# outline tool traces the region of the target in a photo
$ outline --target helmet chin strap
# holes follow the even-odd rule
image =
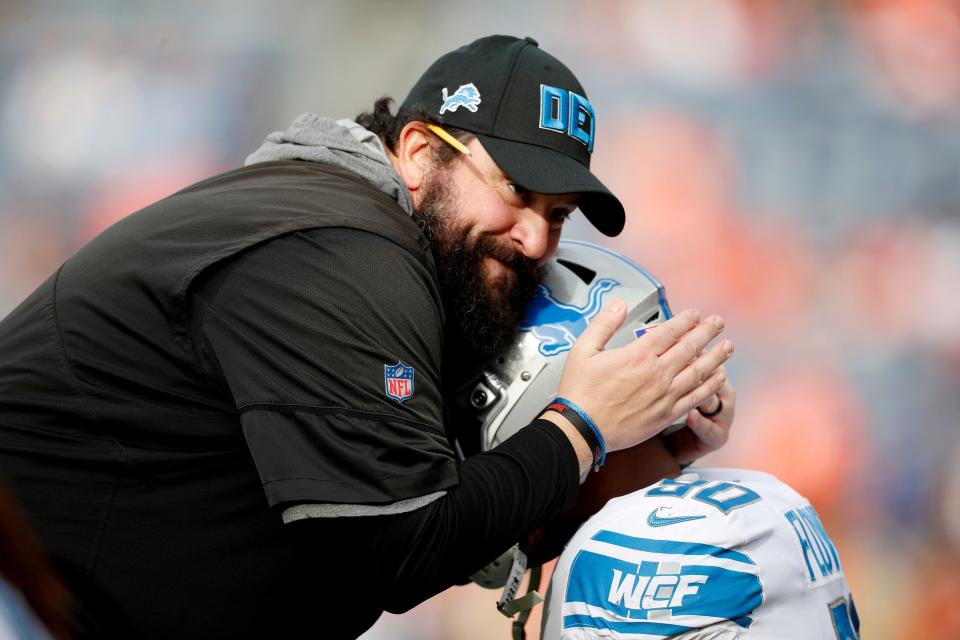
[[[542,567],[539,565],[530,569],[530,581],[527,592],[524,596],[513,602],[517,604],[517,610],[519,614],[512,624],[512,640],[525,640],[525,625],[534,606],[544,600],[540,593],[535,590],[539,588],[541,577]]]
[[[543,601],[543,597],[535,590],[539,585],[540,566],[535,567],[532,571],[536,572],[537,584],[534,586],[532,578],[526,594],[520,598],[516,597],[524,574],[527,567],[527,555],[519,549],[519,545],[515,545],[512,549],[512,560],[507,581],[497,605],[498,610],[507,617],[511,618],[518,613],[525,613],[529,616],[529,611],[537,604]],[[526,616],[522,619],[525,623]]]
[[[497,604],[497,610],[510,619],[517,616],[512,625],[512,640],[525,640],[525,625],[533,607],[542,602],[544,598],[537,590],[540,585],[542,569],[539,565],[532,568],[527,591],[522,597],[517,597],[527,565],[527,556],[516,544],[498,558],[470,577],[472,581],[483,587],[492,589],[504,587]]]

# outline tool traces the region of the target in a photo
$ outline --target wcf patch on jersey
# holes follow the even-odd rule
[[[411,397],[414,392],[414,376],[415,372],[414,368],[406,365],[400,360],[395,365],[384,365],[385,392],[387,396],[396,400],[401,403]]]

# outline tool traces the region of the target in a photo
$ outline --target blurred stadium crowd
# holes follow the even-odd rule
[[[441,52],[490,32],[532,36],[576,71],[598,111],[598,135],[593,168],[628,207],[628,227],[612,244],[575,217],[567,236],[604,242],[636,259],[664,282],[674,309],[694,306],[723,314],[738,351],[729,369],[738,391],[738,416],[730,444],[705,463],[771,471],[811,498],[840,551],[868,638],[889,639],[960,639],[960,306],[956,282],[960,281],[960,4],[954,0],[628,0],[345,2],[16,2],[0,2],[0,315],[4,315],[86,241],[117,218],[204,177],[239,165],[269,131],[285,128],[300,111],[350,118],[385,93],[401,98],[425,66]],[[446,593],[403,617],[386,616],[366,638],[508,638],[508,622],[494,610],[495,593],[469,586]]]

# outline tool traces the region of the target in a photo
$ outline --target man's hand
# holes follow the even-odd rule
[[[726,381],[715,396],[709,398],[696,409],[689,413],[685,428],[664,436],[667,445],[679,464],[686,465],[705,455],[722,447],[728,440],[735,413],[736,390]],[[712,414],[720,408],[719,412],[708,417],[702,414]]]
[[[576,403],[588,413],[602,432],[608,452],[631,447],[653,436],[679,417],[720,393],[726,382],[726,373],[722,365],[733,352],[733,344],[727,339],[706,350],[706,347],[723,329],[723,320],[716,315],[703,320],[698,311],[690,310],[682,312],[645,335],[623,347],[605,350],[605,345],[624,321],[626,309],[621,300],[607,306],[589,325],[574,345],[566,362],[558,394]],[[716,434],[711,434],[705,423],[697,423],[707,443],[716,442]],[[586,446],[578,447],[577,436],[570,436],[581,458]],[[566,420],[549,412],[544,417],[559,423]]]

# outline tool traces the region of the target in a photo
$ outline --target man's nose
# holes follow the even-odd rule
[[[519,218],[511,230],[511,237],[518,251],[527,258],[539,263],[546,255],[549,245],[549,222],[546,216],[532,208],[528,207],[521,212]]]

